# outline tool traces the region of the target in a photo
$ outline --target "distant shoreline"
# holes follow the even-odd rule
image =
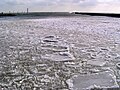
[[[78,14],[83,15],[98,16],[104,16],[113,17],[120,18],[120,14],[110,13],[90,13],[84,12],[86,13],[80,12],[74,12],[74,14],[80,15]]]
[[[0,17],[11,16],[16,16],[16,14],[12,13],[0,13]]]
[[[14,16],[29,16],[27,17],[32,16],[74,16],[76,14],[72,14],[68,12],[31,12],[27,13],[0,13],[0,17],[4,17],[11,16],[9,17]]]
[[[95,13],[81,12],[70,12],[72,13],[66,12],[31,12],[27,13],[0,13],[0,17],[7,17],[20,16],[75,16],[84,15],[97,16],[104,16],[113,17],[120,18],[120,14],[110,13]]]

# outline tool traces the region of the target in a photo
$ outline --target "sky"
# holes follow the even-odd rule
[[[1,0],[0,3],[0,12],[26,12],[26,9],[29,8],[29,12],[70,12],[74,11],[87,12],[97,12],[114,13],[120,13],[120,0]]]

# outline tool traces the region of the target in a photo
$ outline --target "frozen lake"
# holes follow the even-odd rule
[[[119,88],[116,90],[119,90],[120,80],[120,68],[116,68],[120,65],[120,50],[120,19],[118,18],[105,17],[95,16],[94,17],[90,16],[73,16],[71,17],[52,17],[42,18],[38,17],[26,18],[15,17],[9,18],[0,18],[0,89],[3,90],[70,90],[68,89],[77,90],[84,90],[94,88],[109,88],[112,90],[115,88]]]

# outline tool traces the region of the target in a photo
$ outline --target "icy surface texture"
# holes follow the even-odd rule
[[[120,85],[120,69],[116,66],[120,61],[120,18],[102,17],[78,16],[74,17],[63,17],[53,18],[55,17],[49,18],[41,18],[37,17],[36,19],[24,19],[19,17],[11,18],[0,18],[0,90],[70,90],[69,84],[66,82],[68,81],[72,87],[74,84],[71,80],[73,76],[78,75],[85,77],[90,78],[89,82],[96,78],[96,82],[103,79],[104,75],[106,76],[106,81],[111,80],[115,75],[117,80],[113,80]],[[109,76],[107,75],[106,71],[110,71],[114,71],[113,76]],[[88,84],[80,83],[82,85],[80,88],[89,86]],[[105,86],[110,86],[115,84],[109,83],[105,83]],[[80,82],[75,79],[76,85]],[[91,86],[94,86],[93,83],[91,83]],[[101,82],[96,85],[100,84],[102,88]],[[102,72],[103,74],[98,74]],[[97,74],[97,76],[93,76]],[[84,82],[84,77],[83,80]]]

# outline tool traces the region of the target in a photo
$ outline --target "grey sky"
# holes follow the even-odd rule
[[[19,12],[22,11],[26,11],[26,8],[29,8],[30,11],[56,11],[60,12],[58,11],[81,11],[88,12],[86,11],[93,12],[108,12],[112,13],[110,12],[120,13],[120,0],[1,0],[0,5],[0,12],[7,12],[12,11],[10,12],[16,11],[14,12],[19,11]]]

